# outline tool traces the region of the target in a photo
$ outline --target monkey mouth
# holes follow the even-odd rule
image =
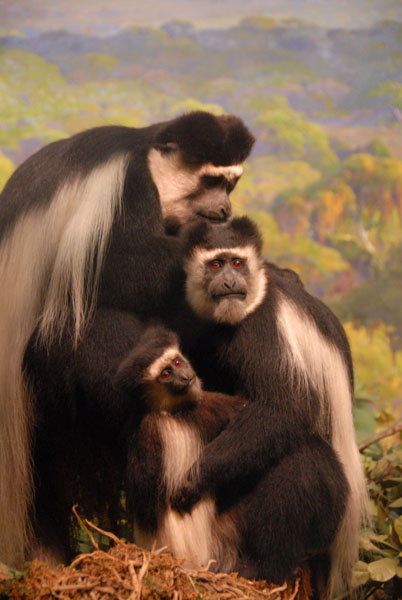
[[[185,395],[190,389],[195,382],[196,380],[196,376],[193,377],[193,378],[189,380],[187,384],[184,384],[180,386],[181,387],[176,389],[176,393],[179,395]]]
[[[219,301],[226,298],[229,299],[236,299],[243,300],[247,297],[245,292],[224,292],[226,293],[219,294],[215,294],[214,293],[213,298],[215,301]]]
[[[210,222],[217,223],[222,223],[227,221],[227,217],[223,216],[213,215],[207,215],[200,212],[195,213],[203,219],[204,219]]]

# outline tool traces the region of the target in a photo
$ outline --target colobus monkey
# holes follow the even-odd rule
[[[69,406],[75,406],[69,420],[87,410],[86,396],[71,384],[64,391],[55,382],[59,374],[52,369],[53,360],[71,372],[75,364],[74,350],[79,345],[87,366],[87,387],[101,388],[110,369],[102,344],[106,312],[111,330],[125,331],[124,341],[112,340],[116,347],[136,342],[137,324],[132,325],[130,313],[145,319],[162,311],[166,297],[174,290],[180,260],[176,238],[165,233],[165,226],[173,232],[196,216],[209,220],[223,221],[231,214],[228,196],[242,172],[242,163],[253,145],[253,137],[241,121],[233,116],[216,117],[205,112],[197,112],[141,129],[114,126],[95,128],[48,145],[23,163],[10,178],[1,195],[0,206],[0,405],[0,561],[20,567],[36,542],[32,540],[30,512],[33,498],[39,487],[44,495],[54,487],[44,473],[33,477],[31,463],[31,433],[37,429],[34,404],[40,406],[42,392],[49,397],[51,385],[57,388],[58,397],[69,394]],[[99,397],[98,403],[112,410],[106,419],[114,422],[120,415],[120,406],[109,397]],[[35,331],[29,354],[30,386],[22,373],[25,349]],[[89,322],[93,330],[90,344],[85,338]],[[41,423],[41,435],[49,427],[45,418]],[[46,373],[46,379],[38,381],[39,372]],[[96,364],[106,361],[103,373]],[[62,425],[59,421],[61,441],[64,437]],[[120,313],[115,327],[116,309]],[[35,358],[36,347],[40,358]]]
[[[326,594],[338,593],[349,584],[351,571],[358,555],[358,535],[361,522],[366,516],[366,488],[352,421],[353,376],[350,349],[341,324],[323,303],[307,293],[298,278],[264,262],[261,253],[262,241],[256,226],[245,216],[219,227],[203,223],[189,228],[185,249],[187,316],[181,310],[174,328],[179,332],[183,349],[207,388],[230,394],[239,394],[247,399],[247,405],[224,431],[204,449],[194,469],[189,472],[187,481],[171,503],[178,510],[188,510],[201,494],[213,491],[216,485],[248,489],[249,481],[256,487],[250,498],[245,519],[248,525],[247,554],[252,557],[265,556],[257,565],[257,575],[278,582],[288,576],[297,563],[311,556],[328,584]],[[270,498],[270,511],[262,515],[258,507],[265,496]],[[322,445],[325,441],[332,445],[332,457]]]
[[[187,471],[198,458],[204,445],[218,435],[244,405],[244,400],[238,397],[203,391],[199,380],[187,359],[182,355],[176,334],[160,326],[154,326],[146,329],[136,347],[120,365],[116,379],[131,395],[140,395],[146,407],[146,413],[129,443],[129,458],[126,477],[130,512],[134,517],[134,540],[138,545],[150,549],[156,540],[157,547],[168,545],[175,556],[188,559],[193,563],[206,566],[212,558],[216,561],[213,568],[218,571],[233,571],[238,560],[239,538],[239,520],[236,507],[218,516],[214,498],[207,494],[193,507],[190,513],[182,515],[170,508],[170,498],[180,487]]]

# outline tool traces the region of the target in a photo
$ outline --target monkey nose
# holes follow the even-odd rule
[[[187,383],[194,379],[195,375],[194,371],[190,370],[180,374],[181,381],[184,383]]]
[[[219,209],[219,211],[222,218],[222,219],[226,220],[230,217],[232,213],[232,209],[231,204],[229,198],[227,198],[224,204],[223,203]]]
[[[220,213],[222,217],[222,219],[228,219],[231,215],[231,205],[229,204],[226,206],[222,206],[220,209]]]

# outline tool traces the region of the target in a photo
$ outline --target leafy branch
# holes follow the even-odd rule
[[[402,419],[390,427],[375,435],[370,437],[363,442],[359,446],[359,451],[361,452],[374,443],[388,437],[390,437],[396,434],[402,430]]]

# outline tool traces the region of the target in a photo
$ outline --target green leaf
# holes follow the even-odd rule
[[[391,503],[389,506],[391,508],[401,508],[402,506],[402,497],[399,498]]]
[[[16,570],[1,562],[0,563],[0,581],[7,579],[20,578],[24,577],[23,576],[23,572],[19,571]]]
[[[365,406],[355,406],[353,411],[356,434],[357,439],[359,443],[364,441],[375,433],[376,429],[376,421],[371,406]]]
[[[388,558],[384,558],[379,560],[372,562],[368,564],[368,570],[370,577],[373,581],[383,582],[388,581],[396,575],[396,571],[398,564],[394,559]]]

